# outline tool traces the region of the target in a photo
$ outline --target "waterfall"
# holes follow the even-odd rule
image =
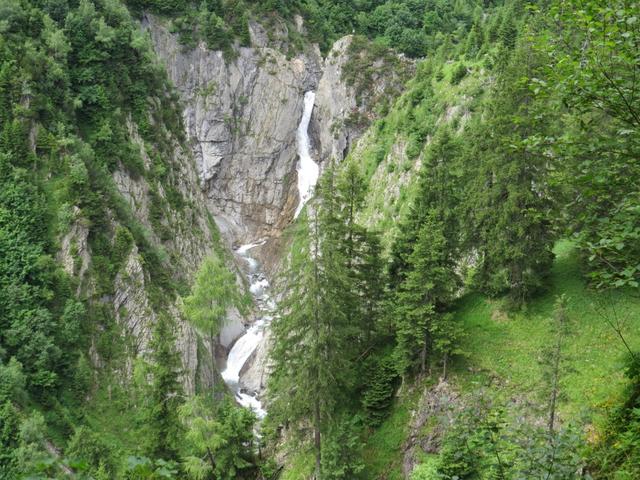
[[[264,338],[265,330],[269,327],[275,311],[276,306],[269,294],[269,282],[260,270],[258,262],[248,254],[252,248],[265,244],[266,240],[253,243],[242,245],[236,250],[236,254],[247,262],[249,271],[250,291],[259,311],[259,317],[250,328],[236,340],[228,355],[225,370],[221,372],[223,378],[235,395],[237,402],[244,407],[252,409],[260,419],[267,415],[258,397],[249,393],[241,391],[239,383],[241,370]],[[298,187],[300,199],[294,218],[297,218],[305,204],[312,196],[319,174],[319,166],[311,159],[308,129],[314,105],[315,95],[314,91],[307,91],[304,96],[304,106],[302,118],[297,130],[297,142],[299,161],[297,165],[298,179]]]
[[[233,392],[239,404],[254,411],[259,418],[264,418],[266,412],[257,396],[241,391],[239,383],[241,370],[264,337],[265,330],[271,322],[276,305],[269,295],[269,283],[260,270],[258,262],[248,254],[249,250],[266,242],[264,241],[239,246],[235,253],[247,262],[249,271],[250,291],[258,307],[259,315],[258,319],[247,329],[243,335],[236,340],[228,355],[225,369],[221,373],[222,377]]]
[[[299,161],[297,166],[298,180],[298,187],[300,199],[294,218],[297,218],[302,209],[308,200],[312,197],[314,188],[317,182],[319,174],[319,167],[312,159],[310,153],[310,145],[308,133],[308,128],[314,105],[315,95],[314,91],[307,91],[304,96],[304,106],[303,115],[297,130],[297,142]]]

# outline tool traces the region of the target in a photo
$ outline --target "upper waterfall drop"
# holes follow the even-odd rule
[[[293,218],[297,218],[302,209],[308,200],[312,197],[314,188],[317,182],[319,175],[319,167],[310,156],[310,145],[308,133],[308,129],[314,105],[315,97],[315,92],[311,91],[307,91],[304,95],[304,106],[303,115],[297,130],[297,142],[299,161],[296,168],[298,173],[298,187],[300,200]]]

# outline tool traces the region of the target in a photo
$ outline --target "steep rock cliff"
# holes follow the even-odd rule
[[[145,22],[158,55],[165,63],[170,77],[180,93],[184,106],[184,123],[191,142],[207,204],[225,236],[232,241],[242,241],[273,235],[283,229],[291,218],[297,202],[296,175],[296,129],[302,113],[304,91],[314,89],[319,78],[321,58],[316,48],[289,59],[278,50],[269,47],[239,48],[235,59],[225,59],[222,52],[208,50],[203,43],[187,51],[158,19],[148,15]],[[254,45],[263,43],[260,26],[252,24],[251,29]]]
[[[91,247],[89,222],[83,217],[80,209],[74,207],[73,214],[74,218],[68,231],[60,240],[58,259],[67,273],[78,280],[78,293],[104,306],[113,315],[123,336],[127,338],[127,370],[130,375],[133,358],[149,354],[149,345],[158,315],[165,314],[172,318],[176,327],[176,347],[182,359],[184,387],[188,393],[194,393],[197,384],[208,386],[215,382],[218,373],[209,360],[211,355],[207,345],[198,346],[197,335],[181,313],[179,294],[162,290],[160,295],[167,297],[160,303],[151,274],[137,245],[133,243],[115,276],[109,294],[96,298],[97,282],[101,272]],[[143,231],[148,242],[160,253],[166,273],[176,284],[189,285],[203,259],[217,247],[217,233],[206,209],[194,162],[189,152],[185,152],[177,141],[173,141],[166,161],[171,171],[163,181],[155,181],[148,174],[133,173],[122,164],[111,176],[115,191],[127,205],[131,218]],[[129,136],[133,144],[138,146],[146,173],[154,168],[150,154],[158,153],[141,139],[134,124],[130,122],[128,126]],[[221,349],[229,345],[242,329],[241,318],[236,310],[229,313],[231,321],[221,336]],[[117,242],[117,232],[127,228],[113,211],[107,209],[110,234],[113,245]],[[104,366],[100,353],[93,347],[90,355],[95,366]],[[168,200],[167,188],[172,189],[172,194],[181,198],[177,204]]]

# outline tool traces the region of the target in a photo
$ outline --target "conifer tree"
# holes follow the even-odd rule
[[[254,432],[255,415],[249,410],[236,405],[232,399],[227,397],[220,404],[215,404],[210,396],[194,396],[179,409],[179,414],[186,428],[185,441],[185,449],[186,455],[184,459],[185,469],[194,478],[213,478],[221,480],[235,480],[255,477]]]
[[[484,37],[484,33],[480,21],[476,21],[473,25],[467,37],[465,50],[469,58],[473,58],[477,56],[481,49],[483,44]]]
[[[460,331],[452,322],[452,317],[445,313],[453,298],[459,282],[455,269],[459,248],[460,230],[458,216],[458,207],[460,203],[460,171],[457,160],[460,149],[458,142],[448,128],[443,128],[433,140],[426,154],[420,173],[419,188],[411,210],[392,248],[390,268],[390,286],[394,291],[392,314],[396,329],[396,355],[398,363],[398,372],[403,375],[414,366],[419,356],[421,370],[425,372],[428,356],[435,345],[445,364],[447,356],[454,351]]]
[[[497,83],[487,122],[480,126],[474,154],[481,159],[468,199],[467,207],[473,222],[468,229],[472,244],[478,248],[481,257],[476,278],[481,288],[490,294],[509,293],[514,306],[519,306],[541,286],[551,266],[553,237],[550,225],[550,219],[553,205],[546,187],[551,160],[544,152],[545,133],[551,123],[545,111],[548,107],[536,101],[535,94],[528,81],[540,73],[540,60],[524,39],[517,48]]]
[[[456,256],[460,236],[458,215],[461,193],[460,179],[462,170],[458,165],[457,159],[461,151],[459,143],[448,128],[442,128],[437,134],[427,152],[420,171],[418,190],[409,213],[400,226],[400,231],[392,247],[389,269],[389,279],[391,288],[395,288],[403,281],[410,266],[409,258],[412,254],[420,230],[429,212],[433,212],[441,220],[446,241],[445,248],[451,256]]]
[[[505,10],[498,32],[499,39],[506,48],[513,49],[516,44],[518,34],[518,30],[515,21],[515,16],[513,7],[510,7]]]
[[[175,337],[171,320],[167,315],[160,315],[158,319],[150,346],[152,350],[151,356],[152,362],[151,370],[152,380],[149,388],[147,417],[146,422],[149,432],[147,450],[152,457],[167,460],[177,460],[179,448],[183,432],[178,416],[178,409],[184,400],[182,385],[180,379],[182,368],[179,354],[175,348]]]
[[[366,191],[365,181],[357,164],[351,160],[336,181],[338,218],[336,219],[337,237],[337,245],[344,259],[349,287],[348,298],[349,305],[346,305],[346,312],[350,322],[358,327],[359,340],[368,345],[378,317],[380,302],[383,295],[383,267],[379,234],[371,231],[357,222],[356,217],[364,202]]]
[[[269,394],[272,400],[270,414],[273,418],[299,425],[306,420],[312,425],[316,463],[316,479],[323,478],[321,463],[322,435],[327,429],[336,406],[350,389],[351,370],[349,338],[353,338],[353,326],[348,323],[345,308],[345,292],[349,291],[345,260],[337,244],[342,229],[338,228],[333,174],[324,175],[318,188],[319,200],[306,209],[308,215],[294,241],[286,279],[287,295],[280,304],[281,314],[272,324],[273,346],[271,353],[273,368],[269,385]]]
[[[409,270],[403,282],[396,293],[395,311],[397,344],[396,351],[399,373],[403,375],[415,365],[418,355],[422,372],[426,371],[429,349],[437,338],[442,352],[449,354],[450,348],[444,337],[455,334],[454,330],[446,325],[452,317],[444,315],[444,311],[454,297],[458,282],[454,269],[453,259],[446,247],[447,241],[444,235],[444,227],[436,212],[430,211],[420,230],[414,249],[409,259]]]
[[[224,323],[228,310],[233,307],[244,308],[243,298],[237,286],[234,274],[228,269],[223,260],[216,256],[211,256],[204,261],[197,275],[191,294],[184,299],[184,309],[186,316],[192,325],[201,333],[208,337],[211,356],[211,365],[215,367],[215,347],[216,337],[219,333]]]

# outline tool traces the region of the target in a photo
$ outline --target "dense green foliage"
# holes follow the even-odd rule
[[[485,349],[499,319],[516,333],[541,331],[539,375],[501,356],[488,384],[505,376],[504,365],[522,385],[532,382],[537,393],[511,390],[533,404],[522,411],[499,396],[478,394],[475,379],[459,386],[472,392],[445,420],[436,456],[415,468],[413,479],[493,478],[629,478],[640,477],[640,376],[635,345],[609,307],[602,317],[629,352],[626,388],[587,445],[582,434],[560,418],[566,389],[588,384],[565,382],[567,351],[583,347],[574,331],[594,327],[590,315],[571,316],[571,298],[559,301],[554,316],[525,314],[552,285],[553,247],[560,238],[571,237],[580,255],[582,272],[595,296],[637,294],[640,281],[640,113],[637,98],[640,11],[638,2],[582,0],[540,2],[455,0],[267,0],[130,0],[125,3],[136,18],[150,11],[167,17],[187,49],[202,41],[232,61],[237,47],[250,45],[250,21],[260,21],[270,41],[292,53],[315,41],[325,52],[340,35],[356,33],[343,79],[361,99],[376,74],[385,74],[402,62],[388,47],[421,60],[406,91],[394,105],[386,97],[374,106],[382,117],[372,128],[370,144],[340,166],[327,166],[316,196],[294,229],[280,317],[274,320],[269,416],[263,427],[268,442],[284,438],[313,451],[317,479],[393,478],[382,465],[388,457],[370,459],[375,447],[401,449],[409,414],[395,399],[411,395],[413,385],[430,388],[436,377],[478,367],[478,345],[466,333],[465,305],[485,294],[492,308],[482,317]],[[165,251],[173,236],[173,214],[190,205],[178,190],[174,148],[184,140],[177,101],[140,28],[119,0],[0,0],[0,478],[54,478],[73,468],[76,478],[149,478],[244,479],[260,476],[253,414],[196,385],[197,396],[186,399],[169,304],[184,295],[184,316],[209,343],[213,371],[215,340],[228,309],[245,305],[222,252],[206,259],[189,293],[187,277]],[[155,324],[149,353],[141,356],[120,322],[129,312],[113,308],[114,284],[132,258],[139,259]],[[131,205],[119,195],[112,176],[117,170],[145,183],[150,193],[149,229],[136,220]],[[400,191],[394,204],[369,202],[369,185],[381,168]],[[85,229],[91,263],[85,264],[75,237],[67,249],[67,233]],[[57,256],[64,249],[74,265],[62,267]],[[304,17],[304,30],[296,29],[294,14]],[[385,56],[384,72],[376,72],[377,58]],[[272,475],[279,470],[268,462],[261,470]],[[367,123],[356,116],[347,120],[358,127]],[[522,330],[522,317],[538,323]]]
[[[615,408],[612,413],[603,439],[596,447],[593,457],[593,465],[600,478],[607,478],[611,477],[625,479],[630,479],[636,477],[640,471],[640,420],[639,416],[640,402],[640,380],[637,353],[633,353],[629,361],[626,373],[630,383],[625,394],[624,402]]]
[[[180,211],[188,204],[177,189],[179,165],[172,160],[184,136],[177,102],[161,66],[154,59],[149,40],[119,1],[73,2],[6,1],[0,3],[0,287],[0,432],[0,478],[18,478],[23,475],[57,477],[70,465],[80,478],[168,478],[182,469],[178,463],[189,453],[184,446],[184,428],[176,410],[183,401],[181,361],[175,350],[173,319],[164,311],[177,293],[186,291],[187,272],[178,271],[162,244],[173,240],[171,212]],[[138,348],[116,320],[127,318],[126,309],[114,310],[113,295],[117,279],[133,256],[142,266],[149,313],[158,313],[149,354],[134,363]],[[149,229],[137,221],[131,206],[118,192],[111,174],[119,170],[148,186],[150,201]],[[56,260],[61,250],[71,258],[70,276]],[[128,455],[136,455],[137,461],[125,462]],[[86,230],[86,246],[80,243]]]
[[[312,427],[317,476],[324,478],[352,478],[362,468],[352,461],[352,451],[357,447],[358,427],[350,418],[353,407],[350,395],[365,386],[358,380],[359,360],[369,353],[377,338],[378,307],[373,303],[380,300],[367,296],[380,290],[380,270],[379,250],[375,234],[355,222],[355,211],[362,200],[364,185],[357,168],[351,167],[337,178],[332,167],[323,176],[317,190],[318,202],[307,208],[307,216],[293,240],[292,258],[284,281],[287,290],[281,305],[282,316],[273,321],[274,345],[272,351],[273,371],[268,382],[271,401],[269,419],[278,422],[296,422],[295,431],[304,435],[307,421]],[[373,402],[384,400],[370,396]],[[372,402],[369,407],[379,407]]]
[[[180,414],[187,428],[185,438],[190,454],[185,459],[185,469],[192,479],[213,478],[223,480],[232,480],[248,478],[255,478],[254,438],[253,427],[256,418],[253,413],[236,405],[228,398],[217,404],[211,397],[195,396],[180,408]]]
[[[554,151],[567,168],[565,172],[571,187],[570,203],[567,214],[588,263],[589,275],[598,287],[629,285],[637,289],[640,283],[639,252],[640,216],[638,197],[640,114],[635,94],[637,88],[638,52],[638,19],[640,7],[636,2],[615,1],[604,5],[597,2],[569,2],[568,6],[555,5],[549,14],[562,28],[554,27],[541,38],[548,45],[544,50],[553,58],[548,81],[555,85],[561,98],[568,104],[572,115],[566,123],[567,133],[562,137]]]
[[[360,203],[356,219],[375,219],[372,224],[392,231],[384,238],[389,257],[386,288],[374,292],[382,307],[379,324],[391,330],[374,330],[366,356],[366,387],[362,391],[362,407],[350,410],[371,425],[383,423],[400,374],[405,382],[441,363],[444,378],[450,358],[465,353],[465,332],[456,311],[461,293],[479,292],[497,300],[499,316],[525,312],[529,303],[550,288],[554,244],[565,235],[573,236],[583,257],[584,276],[597,291],[627,287],[637,292],[638,233],[637,198],[637,123],[634,97],[637,68],[637,3],[603,7],[596,2],[559,2],[539,6],[510,2],[500,5],[468,5],[455,1],[458,16],[444,15],[445,1],[422,15],[423,2],[391,2],[323,3],[318,12],[308,15],[310,36],[320,24],[327,33],[354,30],[417,56],[433,55],[418,65],[416,76],[386,117],[375,123],[365,144],[339,169],[346,175],[360,160],[365,177],[388,188],[398,185],[380,178],[381,168],[397,182],[410,183],[391,203],[386,197],[377,204]],[[524,424],[513,418],[515,412],[470,415],[483,425],[461,417],[445,436],[438,461],[426,464],[416,478],[578,478],[585,472],[585,438],[557,420],[565,396],[562,390],[568,329],[580,327],[567,324],[566,300],[562,300],[549,331],[534,406]],[[604,478],[616,471],[633,479],[636,466],[621,459],[633,454],[637,441],[631,399],[615,416],[625,415],[627,429],[617,422],[592,462],[609,461]],[[356,318],[363,299],[339,300],[335,295],[332,302],[341,305],[340,315]],[[439,34],[431,37],[422,19],[439,20]],[[412,50],[407,40],[418,29],[420,51]],[[465,114],[456,118],[451,102],[464,102]],[[393,355],[375,344],[389,344],[389,332],[395,337]],[[329,207],[321,188],[317,195],[318,209]],[[415,169],[417,181],[407,182],[402,173]],[[613,441],[621,451],[601,457]],[[345,349],[335,368],[351,354]],[[321,236],[336,227],[322,225]],[[292,289],[293,303],[303,298]],[[302,265],[313,268],[308,254]],[[540,417],[547,428],[535,426]],[[368,434],[362,429],[361,438],[366,443]]]
[[[191,294],[184,299],[184,312],[188,320],[197,330],[201,334],[208,339],[211,356],[210,364],[212,368],[216,365],[215,352],[217,337],[222,327],[229,308],[237,308],[244,309],[245,303],[236,283],[235,275],[227,267],[224,260],[217,256],[212,256],[205,259],[196,277]]]

